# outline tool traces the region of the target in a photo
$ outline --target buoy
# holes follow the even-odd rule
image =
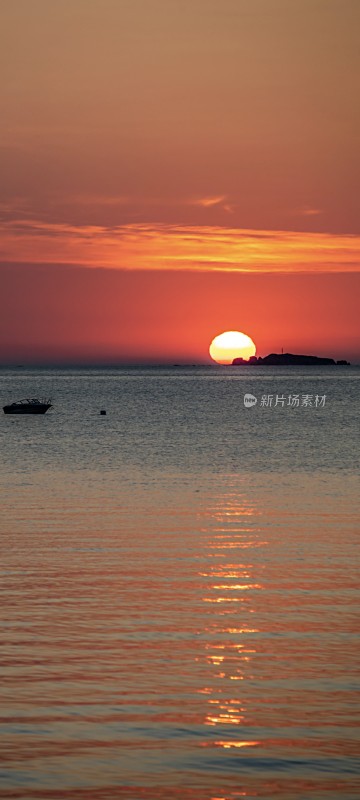
[[[103,409],[100,411],[100,415],[106,415],[106,411],[107,410]]]

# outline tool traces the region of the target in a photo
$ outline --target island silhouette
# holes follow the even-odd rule
[[[263,358],[261,357],[251,356],[249,360],[246,360],[240,357],[234,358],[231,365],[240,366],[244,365],[249,366],[321,366],[344,365],[350,365],[350,362],[343,360],[336,361],[331,358],[327,358],[310,355],[305,355],[286,353],[276,354],[278,353],[271,353]]]

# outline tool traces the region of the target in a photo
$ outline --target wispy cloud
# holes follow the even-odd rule
[[[323,210],[319,208],[311,207],[305,207],[297,210],[297,215],[305,217],[319,216],[323,214]]]
[[[53,223],[23,217],[16,220],[6,221],[0,225],[2,245],[0,251],[0,260],[11,262],[64,263],[95,267],[162,270],[166,269],[211,271],[270,272],[352,272],[360,270],[360,237],[350,235],[242,229],[205,226],[185,226],[161,224],[131,224],[109,227],[97,225],[77,225]]]
[[[85,195],[74,195],[66,199],[66,204],[71,205],[80,204],[84,206],[93,206],[97,207],[106,206],[115,206],[119,205],[131,207],[142,205],[143,207],[150,206],[159,206],[170,205],[179,208],[186,206],[194,206],[206,209],[214,207],[220,207],[224,210],[232,213],[233,209],[232,205],[229,203],[226,195],[220,195],[196,197],[182,197],[180,196],[169,198],[162,196],[149,196],[140,198],[136,196],[124,195],[100,195],[93,194]],[[63,203],[65,201],[59,200]]]
[[[212,210],[233,214],[237,206],[225,195],[216,195],[196,196],[178,195],[170,197],[162,195],[149,195],[142,197],[135,194],[119,194],[90,192],[88,193],[70,193],[65,196],[61,193],[55,193],[39,198],[37,209],[31,196],[15,196],[11,198],[0,198],[0,215],[9,221],[28,216],[44,220],[55,219],[59,221],[59,212],[62,219],[72,219],[74,215],[74,209],[81,212],[82,219],[86,221],[88,212],[95,212],[100,220],[104,210],[112,210],[115,214],[118,210],[122,217],[118,222],[125,223],[142,218],[146,215],[146,209],[156,210],[160,217],[165,209],[176,209],[178,214],[182,216],[185,209],[196,208],[205,212]]]
[[[22,215],[28,213],[30,207],[28,198],[23,196],[13,196],[13,197],[1,200],[0,201],[0,214],[11,217],[21,214]]]
[[[207,208],[218,205],[222,205],[226,199],[226,195],[221,195],[217,196],[210,196],[197,198],[189,200],[189,204]]]
[[[121,206],[128,205],[133,201],[129,196],[96,194],[80,194],[70,196],[66,201],[68,205],[76,205],[100,207],[103,206]],[[64,199],[61,199],[60,203],[64,203]]]

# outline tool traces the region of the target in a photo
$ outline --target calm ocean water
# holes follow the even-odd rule
[[[358,444],[360,368],[254,369],[211,368],[80,370],[0,370],[0,404],[30,396],[50,395],[55,408],[43,417],[0,417],[1,563],[1,621],[0,798],[90,800],[230,800],[241,798],[356,800],[360,797],[356,697],[358,672],[357,555],[359,512]],[[259,400],[252,408],[244,408],[243,396],[249,391]],[[299,406],[287,404],[294,395],[299,395]],[[316,408],[315,396],[327,398]],[[272,406],[261,404],[271,394]]]

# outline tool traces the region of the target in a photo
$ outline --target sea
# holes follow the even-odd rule
[[[242,798],[297,800],[356,800],[360,797],[359,752],[359,623],[358,584],[360,368],[356,367],[159,367],[0,369],[0,405],[28,397],[50,396],[54,407],[43,416],[0,416],[1,565],[0,584],[1,642],[0,799],[13,800],[235,800]]]

